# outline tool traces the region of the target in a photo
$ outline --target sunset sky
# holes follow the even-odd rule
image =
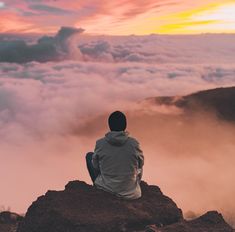
[[[93,151],[96,141],[108,131],[107,118],[112,111],[121,110],[127,114],[129,134],[139,140],[145,156],[144,180],[161,188],[163,193],[172,197],[184,212],[192,211],[199,215],[207,210],[218,210],[224,213],[226,218],[232,218],[235,226],[235,191],[234,178],[235,125],[218,120],[212,113],[198,114],[189,117],[176,107],[151,104],[145,99],[160,96],[182,96],[206,89],[235,86],[235,0],[40,0],[0,0],[0,172],[0,189],[0,211],[9,208],[14,212],[25,213],[33,201],[48,190],[62,190],[69,181],[79,179],[91,184],[85,161],[85,154],[89,151]]]
[[[61,25],[68,26],[81,27],[85,29],[87,33],[96,34],[103,34],[120,35],[135,34],[139,35],[155,33],[172,34],[213,33],[235,33],[235,0],[200,0],[196,1],[192,0],[121,0],[117,1],[101,0],[11,0],[4,0],[0,2],[0,13],[1,17],[0,26],[0,33],[55,33]]]

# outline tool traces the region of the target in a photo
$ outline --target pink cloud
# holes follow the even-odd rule
[[[133,36],[125,37],[95,36],[80,35],[66,45],[77,47],[84,57],[56,62],[52,61],[43,63],[33,62],[20,64],[0,62],[0,155],[1,161],[0,175],[5,177],[1,184],[0,198],[3,204],[18,212],[24,212],[31,202],[49,189],[63,189],[66,182],[72,179],[80,179],[90,182],[86,169],[84,157],[86,152],[93,149],[96,139],[104,135],[107,129],[107,117],[110,112],[117,109],[127,112],[129,121],[128,130],[141,141],[146,156],[145,179],[150,183],[159,185],[165,193],[173,197],[184,210],[193,210],[197,212],[216,208],[233,214],[235,207],[230,201],[234,195],[234,189],[231,185],[234,174],[234,126],[219,121],[205,114],[185,119],[178,109],[138,103],[148,97],[167,95],[182,95],[199,90],[223,86],[235,85],[234,46],[234,35],[168,36]],[[219,171],[223,171],[223,175],[218,175]]]
[[[136,19],[140,16],[144,15],[144,18],[155,17],[192,9],[214,2],[213,0],[199,1],[178,1],[158,0],[160,1],[146,0],[143,5],[143,1],[123,0],[117,2],[104,0],[100,1],[96,0],[80,1],[65,0],[51,1],[26,1],[4,0],[5,6],[1,11],[7,13],[7,15],[13,15],[21,21],[33,25],[29,28],[26,26],[22,29],[18,27],[9,28],[9,31],[14,32],[25,32],[52,33],[56,31],[61,25],[68,26],[77,26],[87,28],[89,28],[88,32],[95,33],[108,33],[112,28],[114,33],[115,32],[114,28],[124,28],[126,24],[135,26]],[[141,33],[137,27],[135,33]],[[14,19],[14,23],[17,24],[18,20]],[[91,27],[95,25],[97,29]]]

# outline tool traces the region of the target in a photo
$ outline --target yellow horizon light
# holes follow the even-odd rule
[[[166,23],[165,25],[160,26],[158,33],[162,33],[177,34],[177,33],[182,34],[189,33],[187,34],[200,33],[209,33],[211,32],[216,33],[231,32],[231,33],[235,32],[235,14],[232,12],[235,12],[235,4],[222,4],[214,3],[200,8],[168,16],[164,16],[165,20],[169,22],[170,21],[174,21],[174,24],[170,23]]]
[[[153,9],[144,13],[123,21],[122,20],[118,20],[117,15],[100,15],[96,18],[90,18],[83,21],[83,26],[89,34],[123,35],[128,35],[132,34],[139,35],[144,35],[157,33],[158,34],[189,34],[212,33],[235,33],[235,0],[223,0],[223,3],[219,2],[217,1],[192,8],[190,5],[179,8],[175,9],[172,8],[163,10],[160,14],[156,13]],[[3,33],[15,32],[20,33],[56,33],[59,27],[60,26],[41,25],[36,25],[35,22],[25,19],[13,14],[9,17],[7,14],[3,15],[0,24],[0,32]],[[80,27],[81,21],[78,22],[73,22],[71,26]],[[1,5],[2,1],[0,1],[0,9]]]

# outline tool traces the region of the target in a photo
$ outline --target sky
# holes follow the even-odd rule
[[[86,31],[86,33],[95,34],[124,35],[134,34],[140,35],[156,33],[167,34],[184,34],[207,33],[235,33],[235,0],[200,0],[196,1],[192,0],[145,0],[143,5],[143,0],[121,0],[117,1],[101,0],[1,0],[0,2],[0,13],[1,17],[0,28],[0,33],[54,33],[62,26],[83,27]]]
[[[185,213],[190,210],[200,215],[208,210],[219,210],[225,215],[226,219],[235,224],[234,181],[234,172],[235,129],[234,124],[219,120],[210,112],[197,112],[189,117],[176,107],[157,106],[147,101],[146,98],[160,96],[182,96],[193,92],[220,87],[235,86],[235,1],[229,0],[157,0],[136,1],[126,0],[115,1],[97,0],[0,0],[0,164],[0,211],[9,207],[13,211],[24,214],[32,202],[49,190],[62,190],[68,181],[78,179],[91,183],[84,159],[86,152],[93,151],[96,140],[101,137],[108,131],[107,118],[112,111],[120,110],[127,114],[129,134],[139,140],[145,156],[144,179],[150,184],[158,185],[164,193],[172,198]]]

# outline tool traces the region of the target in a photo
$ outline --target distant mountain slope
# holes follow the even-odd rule
[[[158,105],[174,105],[178,107],[182,108],[188,112],[192,112],[200,110],[209,111],[214,111],[218,117],[218,118],[230,121],[235,121],[235,87],[230,87],[226,88],[219,88],[208,90],[197,92],[186,96],[180,97],[163,97],[149,98],[154,100]]]

